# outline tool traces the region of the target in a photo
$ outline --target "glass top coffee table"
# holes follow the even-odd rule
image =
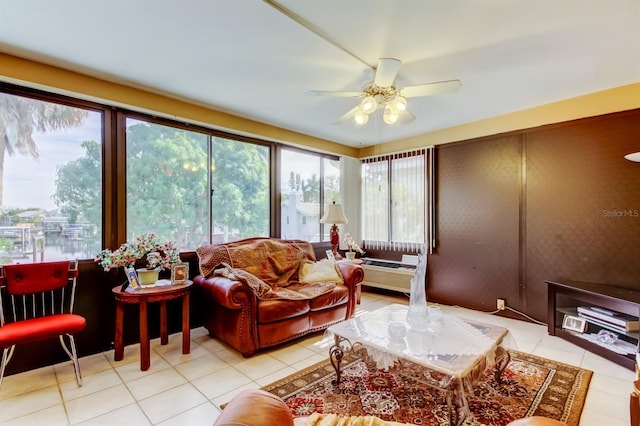
[[[495,379],[500,382],[502,373],[511,358],[507,349],[515,346],[507,328],[477,322],[442,313],[437,309],[430,308],[430,320],[426,331],[413,331],[406,321],[408,306],[393,304],[373,311],[367,312],[328,328],[326,332],[333,336],[334,343],[330,350],[330,360],[336,372],[335,385],[339,385],[341,377],[341,362],[345,352],[364,348],[368,357],[375,362],[378,369],[394,369],[399,373],[445,393],[450,425],[461,425],[469,412],[466,392],[473,392],[473,385],[487,369],[493,368]]]

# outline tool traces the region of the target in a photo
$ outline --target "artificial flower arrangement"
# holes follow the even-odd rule
[[[172,265],[180,262],[178,249],[173,241],[160,242],[155,233],[147,233],[136,237],[133,242],[128,242],[123,244],[116,250],[104,249],[96,256],[95,261],[107,272],[112,269],[122,267],[126,268],[131,267],[135,267],[137,261],[141,259],[146,259],[146,269],[170,269]]]
[[[343,240],[346,244],[348,249],[348,252],[351,253],[355,251],[361,255],[363,255],[365,252],[352,238],[350,233],[346,233],[344,236]]]

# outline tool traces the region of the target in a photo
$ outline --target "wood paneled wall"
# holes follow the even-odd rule
[[[440,146],[437,151],[437,246],[435,254],[429,258],[428,300],[489,311],[495,309],[497,298],[505,298],[509,306],[542,321],[546,318],[546,280],[577,280],[601,283],[640,290],[640,163],[633,163],[623,158],[626,153],[640,151],[640,109]]]

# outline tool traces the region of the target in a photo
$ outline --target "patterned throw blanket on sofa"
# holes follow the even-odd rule
[[[272,287],[252,274],[242,269],[237,268],[233,268],[224,263],[214,270],[214,274],[226,277],[232,280],[243,282],[252,288],[255,295],[261,300],[272,299],[279,299],[300,300],[311,299],[322,294],[329,292],[336,286],[336,282],[306,283],[301,283],[297,282],[285,287]]]
[[[331,291],[336,286],[336,282],[298,283],[298,270],[303,262],[315,262],[315,256],[312,246],[307,241],[289,240],[283,240],[268,238],[254,238],[251,239],[223,244],[202,246],[197,249],[201,274],[206,277],[218,275],[246,283],[254,292],[259,299],[284,299],[299,300],[310,299]]]

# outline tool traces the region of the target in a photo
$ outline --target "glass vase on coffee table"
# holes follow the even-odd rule
[[[431,323],[429,315],[429,311],[427,303],[426,288],[427,253],[424,244],[420,251],[415,273],[412,279],[411,284],[409,308],[407,314],[406,320],[412,330],[421,331],[427,331],[431,327],[437,327],[439,323],[435,322]]]

